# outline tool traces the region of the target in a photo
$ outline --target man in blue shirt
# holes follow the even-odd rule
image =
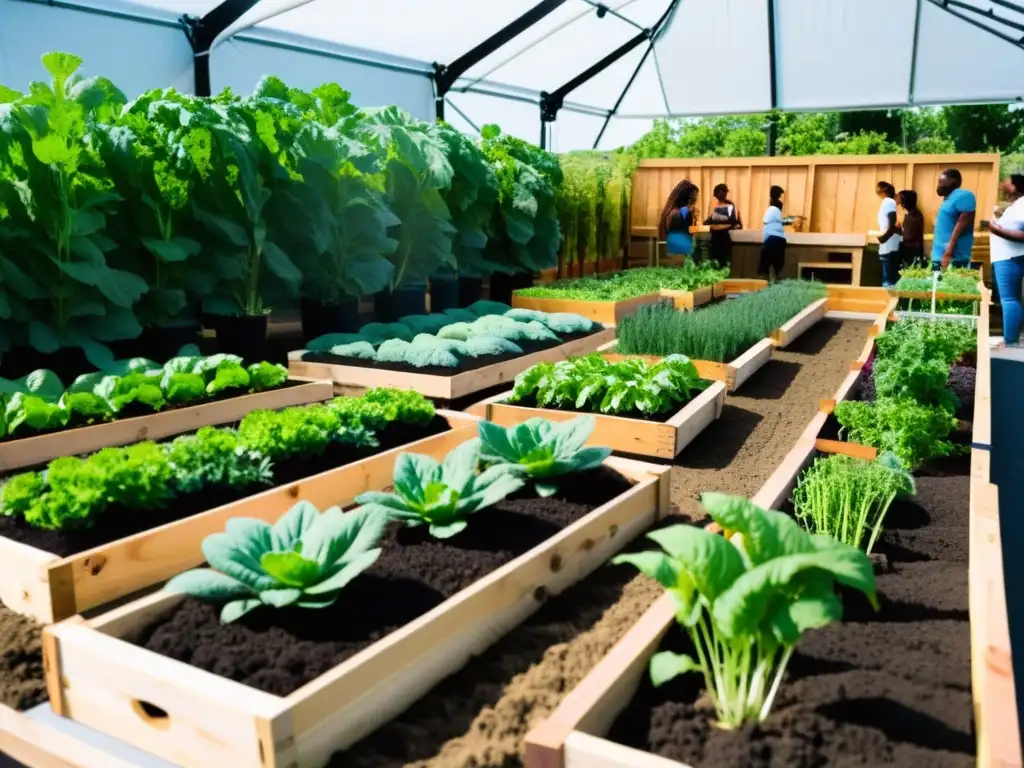
[[[974,240],[974,226],[976,206],[976,197],[972,192],[962,189],[962,175],[957,169],[947,169],[938,178],[937,193],[944,198],[935,220],[934,240],[931,258],[933,270],[946,269],[951,263],[957,267],[969,267]]]

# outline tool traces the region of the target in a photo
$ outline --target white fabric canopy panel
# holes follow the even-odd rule
[[[901,107],[911,105],[1018,101],[1024,94],[1024,0],[603,0],[566,0],[463,71],[444,100],[467,115],[446,114],[457,125],[497,123],[508,132],[534,142],[540,138],[540,103],[544,92],[564,96],[548,133],[555,149],[613,147],[643,134],[653,119],[788,110],[818,110]],[[356,104],[396,103],[425,119],[434,113],[434,64],[448,66],[535,7],[537,0],[262,0],[240,18],[231,36],[211,53],[211,84],[249,91],[263,74],[275,74],[304,88],[330,79],[353,91]],[[38,51],[68,49],[85,57],[90,72],[102,72],[136,90],[187,81],[188,47],[175,35],[174,20],[183,13],[200,17],[217,7],[219,0],[65,0],[56,7],[33,0],[0,0],[0,81],[22,88],[37,72]],[[162,26],[143,32],[137,18],[147,14]],[[587,71],[617,50],[622,55],[598,71]],[[567,93],[558,90],[584,73],[590,74]],[[75,24],[52,23],[57,13]]]

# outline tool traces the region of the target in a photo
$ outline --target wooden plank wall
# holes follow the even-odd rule
[[[770,186],[778,184],[786,190],[784,211],[788,215],[803,215],[806,220],[801,231],[831,233],[863,233],[877,228],[878,199],[874,191],[877,181],[888,180],[898,189],[916,189],[929,233],[941,200],[935,190],[938,176],[944,168],[957,167],[964,176],[964,187],[976,193],[981,214],[978,219],[988,218],[997,197],[999,154],[972,154],[967,155],[919,155],[678,159],[655,159],[642,161],[634,177],[630,231],[636,236],[652,236],[656,230],[658,217],[671,189],[684,177],[693,180],[700,188],[701,219],[707,216],[713,188],[722,181],[729,186],[731,198],[736,204],[747,228],[760,229],[760,220],[768,203]]]

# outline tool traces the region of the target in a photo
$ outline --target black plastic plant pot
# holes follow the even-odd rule
[[[429,281],[430,289],[430,309],[432,313],[438,313],[450,309],[458,308],[460,299],[460,281],[454,276],[434,276]]]
[[[478,277],[458,277],[458,306],[464,308],[482,299],[482,293],[483,279]]]
[[[216,318],[213,326],[216,330],[218,352],[241,356],[247,364],[266,360],[267,354],[267,335],[269,315],[244,315],[242,316],[221,316]]]
[[[512,275],[498,274],[491,275],[490,292],[490,300],[511,304],[513,292],[517,289],[533,286],[533,275],[529,273],[517,273]]]
[[[200,341],[200,326],[195,323],[182,324],[163,327],[151,327],[144,329],[139,339],[143,351],[142,356],[160,362],[168,360],[178,355],[179,350],[186,345],[198,345]]]
[[[396,321],[402,316],[426,314],[426,282],[422,283],[400,286],[391,292],[383,291],[375,295],[375,311],[378,321],[386,323]]]
[[[360,328],[358,298],[349,298],[337,303],[325,303],[312,299],[302,298],[300,302],[301,319],[304,338],[307,342],[321,336],[333,333],[356,333]]]

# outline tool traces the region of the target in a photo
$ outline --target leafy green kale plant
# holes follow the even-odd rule
[[[571,474],[590,470],[600,466],[611,453],[611,449],[602,447],[584,447],[596,424],[592,416],[582,416],[565,422],[554,422],[538,417],[514,426],[505,428],[488,421],[480,421],[479,428],[483,464],[496,468],[504,465],[523,479],[534,483],[536,491],[542,497],[550,496],[557,492],[560,482]]]
[[[164,588],[167,592],[184,594],[209,602],[222,604],[221,623],[229,623],[262,606],[274,607],[324,608],[333,604],[347,584],[375,563],[381,552],[379,542],[387,522],[387,517],[365,510],[344,513],[335,506],[321,513],[311,503],[303,501],[295,505],[273,526],[258,519],[236,518],[227,521],[225,532],[208,536],[201,546],[211,568],[188,571],[170,580]]]
[[[465,529],[470,515],[503,499],[523,486],[524,481],[504,466],[496,466],[479,473],[481,449],[479,440],[471,440],[457,447],[441,463],[431,457],[415,454],[400,454],[394,466],[394,493],[366,492],[355,499],[364,511],[382,514],[411,526],[427,524],[431,535],[438,538],[451,538]]]
[[[949,436],[956,429],[957,419],[951,412],[942,407],[927,405],[909,399],[881,398],[874,402],[847,401],[838,403],[834,415],[841,426],[843,439],[874,447],[881,452],[892,452],[910,470],[916,469],[929,460],[953,455],[956,449]]]
[[[759,509],[745,498],[706,493],[700,500],[715,522],[734,534],[731,540],[690,525],[678,525],[648,533],[663,550],[620,555],[612,562],[632,564],[667,589],[677,607],[677,619],[691,640],[697,657],[661,651],[650,660],[650,676],[656,687],[686,672],[701,672],[722,728],[735,728],[767,718],[795,647],[805,632],[824,627],[842,618],[842,604],[833,586],[837,583],[863,593],[877,607],[875,580],[871,562],[863,551],[825,536],[810,535],[786,514]]]

